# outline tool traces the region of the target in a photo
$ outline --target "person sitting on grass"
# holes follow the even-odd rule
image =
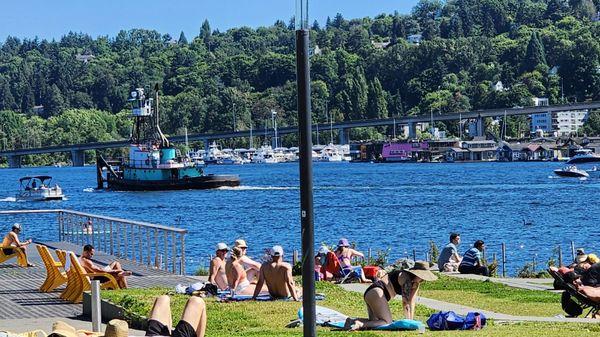
[[[315,279],[318,281],[331,281],[334,277],[332,273],[326,270],[326,257],[329,252],[328,246],[320,247],[316,256],[315,257]]]
[[[88,244],[83,247],[83,251],[81,256],[79,259],[81,266],[89,273],[109,273],[114,277],[118,284],[121,289],[124,289],[128,287],[126,277],[132,275],[131,271],[126,271],[122,269],[121,264],[117,261],[113,261],[108,265],[103,267],[99,267],[91,260],[95,253],[95,250],[93,246]],[[109,281],[108,277],[102,276],[97,276],[92,279],[98,280],[102,283]]]
[[[261,291],[264,284],[266,284],[270,295],[274,299],[285,299],[292,297],[295,301],[299,301],[299,297],[296,290],[294,280],[292,276],[292,268],[290,264],[283,261],[283,248],[277,244],[271,250],[271,261],[263,263],[260,269],[258,282],[254,291],[253,298],[255,300]]]
[[[416,302],[418,292],[421,282],[426,281],[434,281],[438,278],[429,269],[429,263],[422,261],[416,261],[413,268],[405,270],[394,270],[380,278],[376,278],[373,283],[368,287],[363,296],[365,302],[367,306],[368,318],[348,318],[345,325],[345,329],[350,330],[370,329],[385,325],[392,323],[393,319],[388,302],[399,294],[402,298],[405,319],[414,319]]]
[[[204,337],[206,329],[207,321],[206,305],[203,299],[199,297],[193,296],[189,298],[184,308],[181,319],[173,330],[172,327],[172,318],[170,304],[170,299],[168,295],[163,295],[156,298],[150,313],[146,332],[146,336],[162,336],[185,337]]]
[[[226,263],[225,260],[226,255],[229,250],[228,246],[224,243],[218,243],[216,247],[216,256],[211,260],[208,281],[212,284],[216,285],[220,290],[227,290],[228,286],[227,278],[225,268]]]
[[[234,246],[240,249],[243,255],[240,257],[240,261],[247,274],[247,277],[250,283],[255,283],[261,264],[251,259],[247,254],[247,249],[248,247],[244,239],[239,239],[235,241]]]
[[[2,242],[1,247],[11,247],[9,248],[3,248],[4,255],[10,255],[17,251],[19,258],[18,258],[20,266],[32,267],[36,266],[28,261],[27,252],[27,246],[32,243],[32,239],[22,242],[20,241],[18,236],[22,230],[22,226],[18,223],[14,223],[10,232],[4,237]]]
[[[461,239],[460,234],[456,233],[452,233],[450,236],[450,241],[442,250],[439,257],[438,262],[438,268],[440,272],[453,272],[458,271],[458,268],[462,259],[457,251],[457,247],[460,243]]]
[[[231,252],[231,256],[227,261],[225,266],[226,274],[228,282],[229,289],[232,290],[234,294],[241,295],[250,295],[254,293],[255,285],[251,284],[247,276],[246,270],[245,270],[241,261],[243,254],[243,250],[239,247],[234,247]]]
[[[346,238],[339,239],[337,250],[336,248],[335,253],[345,274],[352,272],[356,273],[361,283],[367,283],[371,282],[367,279],[361,266],[354,266],[351,264],[352,258],[357,257],[363,257],[364,259],[364,254],[358,251],[351,248],[349,242]]]
[[[485,243],[481,240],[477,240],[472,248],[471,248],[465,253],[459,266],[458,271],[462,274],[476,274],[478,275],[489,276],[489,269],[485,264],[482,258],[482,253],[485,248]]]

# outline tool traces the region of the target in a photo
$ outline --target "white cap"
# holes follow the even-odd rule
[[[229,250],[228,245],[222,242],[216,245],[216,249],[217,251],[222,250]]]
[[[318,254],[320,254],[324,255],[328,253],[329,251],[328,247],[326,246],[321,246],[318,251]]]
[[[271,255],[274,256],[282,256],[283,254],[283,250],[282,246],[278,245],[274,246],[273,246],[271,250]]]
[[[17,223],[14,223],[12,226],[13,231],[15,229],[22,230],[21,224]]]

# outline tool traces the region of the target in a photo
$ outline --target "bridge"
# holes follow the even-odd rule
[[[467,120],[475,122],[477,135],[482,137],[485,133],[483,119],[491,117],[529,115],[543,113],[566,111],[600,109],[600,101],[586,102],[559,105],[479,110],[434,115],[435,121],[450,121]],[[0,151],[0,157],[7,157],[10,168],[17,168],[21,166],[21,156],[49,153],[70,152],[73,166],[83,166],[85,162],[85,150],[99,150],[126,147],[130,144],[128,140],[66,145]],[[333,128],[338,131],[338,143],[347,145],[349,138],[349,132],[352,128],[403,125],[408,126],[409,138],[416,138],[416,128],[418,123],[426,123],[431,121],[431,115],[410,116],[381,119],[360,120],[337,122],[331,125],[325,124],[313,125],[313,130]],[[235,138],[247,138],[251,135],[249,130],[216,133],[192,134],[187,137],[189,141],[202,141],[207,150],[211,141]],[[278,135],[289,134],[298,132],[297,126],[278,128]],[[272,129],[263,130],[253,130],[252,136],[272,136]],[[185,136],[168,137],[171,142],[180,143],[185,141]]]

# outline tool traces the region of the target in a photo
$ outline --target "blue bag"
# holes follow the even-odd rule
[[[477,330],[482,328],[486,323],[486,319],[484,315],[476,312],[470,312],[465,316],[459,315],[452,311],[448,311],[446,312],[439,312],[432,315],[427,321],[430,330],[469,330],[473,329]]]

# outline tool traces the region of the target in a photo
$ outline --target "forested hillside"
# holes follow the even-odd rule
[[[429,113],[445,113],[476,109],[531,105],[531,96],[549,97],[551,103],[600,99],[600,23],[598,19],[599,0],[422,0],[408,16],[396,13],[349,20],[339,15],[329,18],[325,25],[313,24],[311,34],[313,53],[312,62],[313,119],[325,123],[328,110],[336,121]],[[191,132],[208,132],[230,130],[236,125],[236,129],[263,128],[272,108],[278,112],[279,125],[296,125],[295,47],[293,20],[289,22],[277,21],[272,26],[253,29],[244,26],[223,32],[211,29],[208,20],[200,26],[198,35],[173,37],[149,30],[121,31],[117,36],[92,38],[84,33],[69,32],[58,41],[8,38],[0,46],[0,111],[0,145],[9,148],[127,138],[129,130],[126,114],[128,93],[135,87],[152,88],[155,82],[161,84],[163,128],[167,134],[181,134],[184,126]],[[406,38],[417,33],[423,37],[419,44],[409,43]],[[353,138],[370,136],[364,130],[356,130]],[[505,90],[494,90],[491,86],[500,80]],[[524,119],[514,119],[512,123],[524,123]]]

